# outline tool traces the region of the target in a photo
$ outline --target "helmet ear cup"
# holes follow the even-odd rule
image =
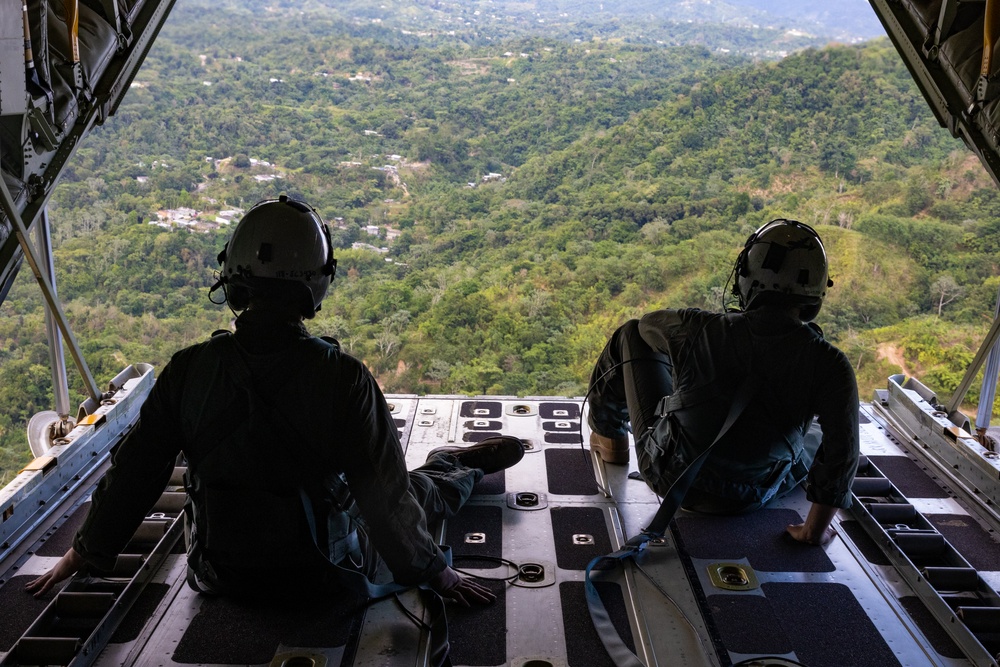
[[[822,306],[822,303],[818,303],[814,304],[811,304],[800,307],[799,312],[799,318],[804,322],[811,322],[817,317]]]
[[[749,236],[734,265],[733,273],[735,278],[733,282],[732,293],[737,299],[741,310],[745,310],[747,305],[746,300],[746,295],[741,288],[742,281],[749,276],[749,270],[747,264],[747,259],[748,253],[755,243],[761,230],[759,229]]]
[[[249,306],[250,298],[250,291],[247,287],[237,284],[231,284],[226,289],[226,299],[233,310],[240,311],[244,310]]]

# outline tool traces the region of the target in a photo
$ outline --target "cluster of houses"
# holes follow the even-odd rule
[[[238,208],[225,209],[217,212],[204,212],[185,207],[174,209],[166,209],[157,211],[157,219],[147,223],[166,229],[183,228],[195,231],[206,232],[226,226],[239,219],[244,211]]]
[[[499,173],[490,172],[482,176],[481,181],[482,183],[501,182],[506,182],[506,177]],[[471,181],[465,185],[469,188],[475,188],[479,183]]]
[[[205,233],[231,224],[238,221],[245,211],[239,208],[222,209],[217,212],[205,212],[186,207],[182,207],[175,209],[166,209],[157,211],[157,218],[147,223],[165,229],[184,229]],[[401,231],[388,226],[368,225],[362,228],[375,241],[380,241],[384,229],[384,243],[389,244],[400,236]],[[354,242],[351,248],[366,250],[386,255],[390,249],[386,246],[377,246],[370,243]],[[335,218],[335,224],[338,229],[347,229],[348,227],[343,218]]]

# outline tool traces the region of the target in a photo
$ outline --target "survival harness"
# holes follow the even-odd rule
[[[341,585],[362,597],[378,600],[411,588],[392,582],[376,584],[362,571],[363,561],[362,546],[359,539],[360,513],[342,473],[333,472],[324,476],[320,485],[313,480],[303,484],[299,475],[291,483],[284,474],[285,495],[274,504],[274,511],[285,514],[285,524],[289,517],[304,517],[313,544],[323,560],[329,563]],[[250,431],[261,431],[283,441],[301,443],[321,461],[325,458],[313,442],[301,434],[298,428],[255,389],[252,372],[239,352],[234,336],[228,330],[214,333],[209,345],[220,356],[225,374],[232,380],[234,391],[247,401],[251,418],[258,426]],[[430,612],[429,639],[431,664],[447,666],[449,648],[447,624],[443,600],[432,591],[421,586],[421,597]],[[309,363],[311,354],[340,349],[336,339],[310,337],[299,342],[300,354],[288,367],[292,372],[302,364]],[[207,532],[210,541],[213,529],[197,514],[198,502],[189,502],[186,508],[193,519],[192,552],[198,552],[199,530]],[[204,500],[212,491],[201,488],[196,477],[190,474],[186,484],[193,499]],[[210,424],[206,430],[212,442],[234,437],[223,424]],[[451,551],[447,545],[440,545],[447,562],[451,566]],[[215,494],[224,497],[235,493],[231,488]],[[261,433],[251,433],[248,438],[261,437]],[[345,567],[344,562],[351,562],[356,567]],[[189,581],[197,574],[189,570]],[[205,441],[206,436],[203,432],[198,439]],[[201,559],[196,557],[196,568]],[[280,465],[277,474],[281,476]]]

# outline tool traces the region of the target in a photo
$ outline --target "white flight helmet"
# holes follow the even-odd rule
[[[748,238],[734,268],[735,278],[733,293],[738,298],[741,310],[749,309],[760,294],[771,293],[786,295],[792,303],[816,307],[806,321],[817,314],[828,289],[833,283],[828,276],[827,256],[821,239],[812,227],[797,221],[785,219],[776,219],[762,226]]]
[[[231,238],[218,258],[222,268],[218,286],[225,286],[227,300],[235,310],[245,309],[254,290],[277,286],[286,287],[285,281],[302,286],[302,315],[310,319],[320,307],[335,274],[336,267],[329,230],[318,213],[308,204],[281,195],[277,200],[265,200],[253,206],[238,224]]]

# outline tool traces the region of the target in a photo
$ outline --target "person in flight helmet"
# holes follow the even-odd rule
[[[710,451],[682,500],[683,509],[707,513],[741,513],[760,508],[805,482],[806,495],[813,504],[804,523],[787,527],[792,537],[802,542],[825,545],[835,534],[830,525],[838,508],[848,508],[859,455],[858,393],[853,368],[843,353],[823,339],[820,328],[812,323],[830,286],[826,252],[819,235],[809,226],[793,220],[779,219],[765,224],[748,238],[735,264],[733,293],[740,303],[738,312],[716,313],[693,309],[663,309],[625,323],[611,337],[593,369],[589,402],[590,448],[607,463],[623,464],[629,461],[628,429],[633,433],[639,471],[650,488],[662,497],[703,452]],[[732,409],[738,414],[735,422],[714,442]]]
[[[258,203],[245,214],[219,258],[222,270],[213,291],[221,287],[237,317],[234,332],[216,332],[210,340],[177,352],[162,371],[141,411],[139,425],[113,450],[113,465],[93,495],[91,508],[69,551],[50,572],[28,583],[28,590],[40,596],[86,563],[94,569],[108,571],[167,484],[180,453],[187,463],[188,582],[197,592],[255,598],[296,598],[334,593],[345,588],[376,596],[369,584],[382,562],[399,585],[423,585],[461,605],[489,603],[495,598],[488,589],[452,570],[428,527],[459,510],[481,477],[518,463],[524,453],[520,439],[498,436],[467,447],[443,447],[432,452],[424,465],[408,473],[393,416],[374,378],[362,363],[343,352],[335,340],[312,337],[302,323],[318,311],[337,270],[329,233],[318,213],[307,204],[283,197]]]

